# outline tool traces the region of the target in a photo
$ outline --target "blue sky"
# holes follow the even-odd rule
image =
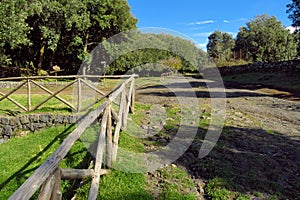
[[[292,2],[289,0],[212,0],[208,1],[202,0],[133,0],[128,0],[132,13],[138,20],[138,28],[153,27],[157,27],[174,30],[187,36],[197,43],[202,48],[206,49],[207,38],[213,31],[218,30],[232,34],[234,38],[242,25],[246,27],[246,23],[258,15],[267,14],[271,16],[275,16],[277,20],[282,22],[284,26],[289,27],[291,23],[286,12],[286,5]]]

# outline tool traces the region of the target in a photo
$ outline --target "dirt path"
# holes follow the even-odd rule
[[[202,144],[195,141],[187,152],[176,162],[185,168],[198,181],[203,183],[198,190],[203,196],[198,199],[205,198],[205,191],[204,186],[207,181],[215,177],[220,177],[225,179],[232,183],[231,189],[249,195],[254,199],[260,197],[263,199],[275,194],[280,199],[300,199],[300,101],[281,98],[277,98],[288,96],[288,92],[265,88],[254,90],[234,88],[232,84],[226,90],[226,123],[221,136],[217,144],[214,149],[209,155],[202,159],[197,158],[198,153],[196,149]],[[177,98],[169,88],[176,88],[183,91],[187,98],[192,98],[191,92],[196,95],[200,105],[210,105],[210,94],[206,87],[205,81],[201,79],[188,78],[192,88],[183,87],[179,84],[172,84],[161,86],[156,85],[138,86],[137,93],[137,101],[154,104],[169,104],[178,103]],[[199,128],[197,137],[203,139],[206,133],[205,128]]]

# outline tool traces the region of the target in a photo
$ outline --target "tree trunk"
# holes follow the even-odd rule
[[[36,74],[38,75],[40,70],[42,67],[42,65],[44,54],[46,44],[45,41],[43,41],[41,46],[40,51],[38,62],[38,64],[36,70]]]

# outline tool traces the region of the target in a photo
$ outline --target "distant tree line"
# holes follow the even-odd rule
[[[148,34],[137,32],[134,34],[123,35],[120,41],[116,41],[105,43],[111,37],[130,30],[136,30],[137,19],[131,14],[129,5],[126,0],[74,0],[70,1],[62,0],[51,1],[45,0],[36,0],[32,1],[22,0],[3,0],[0,4],[0,64],[3,66],[14,66],[19,68],[23,74],[32,75],[44,75],[52,71],[54,66],[58,65],[62,71],[61,74],[76,74],[82,65],[84,73],[104,73],[108,74],[120,73],[124,73],[133,68],[138,71],[146,63],[157,63],[157,65],[148,65],[149,70],[163,71],[166,70],[193,71],[204,64],[207,57],[205,52],[197,48],[195,44],[187,40],[169,35],[163,34]],[[113,55],[125,49],[136,49],[133,51],[127,52],[117,57]],[[103,42],[102,50],[98,48],[94,53],[90,53]],[[107,65],[104,72],[101,61],[105,61]],[[158,47],[156,48],[147,48],[147,46]],[[139,49],[140,45],[145,48]]]
[[[134,68],[134,72],[140,73],[154,72],[177,71],[182,72],[195,71],[204,66],[207,60],[207,53],[202,50],[189,40],[167,34],[155,34],[136,32],[134,34],[130,34],[129,38],[120,44],[112,43],[113,47],[107,48],[106,51],[110,50],[110,59],[114,59],[106,70],[106,73],[124,73],[129,70]],[[114,53],[116,53],[122,56],[115,58]],[[129,49],[129,52],[119,52],[125,49]]]
[[[217,62],[221,63],[223,62],[235,60],[243,60],[247,62],[272,62],[295,59],[297,55],[297,49],[300,44],[297,39],[297,34],[293,34],[283,26],[281,22],[276,20],[276,17],[271,17],[267,15],[260,15],[245,24],[246,26],[240,28],[236,38],[234,40],[233,36],[218,30],[213,33],[208,37],[209,41],[207,47],[208,54]]]
[[[23,0],[3,0],[0,4],[0,65],[17,66],[31,74],[39,74],[42,70],[51,71],[52,65],[59,65],[65,74],[76,73],[82,61],[86,59],[90,51],[102,41],[118,33],[136,28],[137,19],[131,14],[130,9],[126,0],[71,0],[73,1],[61,0],[52,1],[44,0],[35,0],[31,1]]]

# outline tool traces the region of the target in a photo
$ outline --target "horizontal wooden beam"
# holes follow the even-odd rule
[[[0,78],[0,81],[18,80],[24,80],[31,79],[29,80],[42,79],[68,79],[85,78],[130,78],[132,75],[109,75],[105,76],[95,75],[70,75],[66,76],[39,76],[21,77],[14,77]],[[133,75],[136,79],[137,76],[138,78],[138,75],[134,74]]]

